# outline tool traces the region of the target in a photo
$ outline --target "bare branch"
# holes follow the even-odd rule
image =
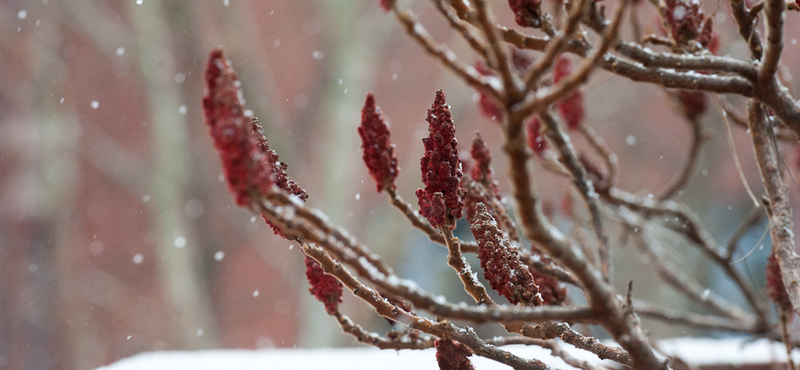
[[[470,329],[461,329],[446,321],[435,323],[427,319],[407,312],[383,299],[378,292],[367,286],[362,284],[342,266],[336,263],[323,249],[306,245],[302,248],[305,254],[319,262],[326,274],[333,275],[354,293],[358,297],[374,308],[378,314],[413,329],[416,329],[429,334],[454,340],[471,348],[475,354],[485,357],[518,369],[544,370],[548,368],[545,364],[537,360],[527,360],[494,346],[488,345],[483,341]]]
[[[553,63],[577,29],[583,16],[591,2],[587,0],[579,0],[573,6],[567,22],[562,31],[548,42],[544,51],[544,55],[526,71],[524,80],[529,91],[534,91],[536,84],[541,76]]]
[[[669,323],[674,323],[700,329],[721,330],[746,333],[759,334],[764,333],[765,326],[754,323],[745,323],[709,315],[704,315],[657,306],[647,302],[639,300],[634,300],[634,309],[643,317],[647,317]]]
[[[795,246],[794,241],[792,211],[788,198],[788,189],[784,184],[781,176],[777,150],[774,145],[773,132],[766,119],[764,110],[757,101],[752,100],[748,102],[748,113],[751,136],[758,165],[763,183],[769,199],[770,234],[773,241],[773,250],[780,266],[781,275],[795,314],[800,313],[800,259],[794,250]]]
[[[376,333],[367,331],[362,327],[354,322],[348,317],[338,312],[333,313],[343,331],[355,337],[358,342],[370,345],[382,349],[393,349],[397,350],[404,349],[424,349],[433,347],[435,339],[427,335],[421,335],[417,337],[410,337],[407,332],[404,337],[393,340],[382,336]]]
[[[765,0],[764,2],[766,29],[766,48],[758,74],[758,81],[762,84],[770,80],[774,81],[783,48],[783,30],[786,4],[784,0]]]

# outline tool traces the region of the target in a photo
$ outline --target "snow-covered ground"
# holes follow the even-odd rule
[[[369,347],[336,349],[287,349],[241,350],[170,351],[142,353],[96,370],[166,370],[181,369],[204,370],[265,370],[282,369],[305,370],[317,369],[336,370],[376,369],[389,370],[438,370],[433,349],[418,351],[406,350],[402,351],[380,350]],[[703,339],[682,338],[658,342],[658,348],[672,355],[678,355],[690,365],[735,364],[765,364],[785,361],[786,355],[783,345],[762,340],[751,342],[741,339]],[[559,359],[550,356],[549,351],[536,347],[515,345],[504,347],[516,354],[528,358],[537,358],[554,368],[567,370],[574,369]],[[509,369],[507,366],[473,355],[472,360],[477,370]],[[599,363],[596,357],[586,352],[563,345],[572,355],[583,360]],[[796,362],[800,359],[800,350],[793,353]]]

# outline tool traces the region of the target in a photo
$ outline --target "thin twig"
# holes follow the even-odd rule
[[[739,159],[738,154],[730,125],[725,114],[722,114],[722,107],[719,98],[716,94],[712,94],[713,99],[717,108],[722,116],[724,125],[726,131],[726,135],[730,150],[738,173],[741,181],[747,193],[756,207],[760,207],[760,203],[753,193],[747,180]]]
[[[612,205],[623,205],[635,211],[643,212],[648,215],[655,214],[674,218],[678,226],[676,230],[692,242],[714,262],[726,272],[740,289],[757,315],[760,324],[766,323],[768,315],[763,301],[759,299],[752,285],[733,266],[729,265],[729,258],[726,250],[721,248],[706,230],[702,226],[697,215],[692,212],[686,206],[670,200],[662,201],[638,196],[621,190],[617,188],[612,188],[607,191],[601,191],[600,195]]]
[[[491,15],[487,7],[485,0],[473,0],[475,4],[476,19],[486,38],[491,51],[489,60],[492,67],[500,72],[500,75],[503,82],[503,96],[515,96],[521,92],[520,82],[516,74],[512,72],[511,60],[509,56],[507,47],[500,42],[500,35],[498,34]]]
[[[686,118],[692,128],[692,142],[690,147],[689,154],[682,168],[670,183],[662,194],[657,197],[661,200],[670,199],[685,187],[692,175],[696,170],[700,157],[700,151],[703,144],[708,140],[708,136],[704,130],[701,122],[698,117],[690,118]]]
[[[445,46],[437,43],[423,26],[417,20],[416,16],[409,10],[403,11],[395,11],[396,17],[404,27],[406,33],[410,36],[432,56],[438,60],[447,68],[473,87],[496,99],[500,98],[499,86],[493,86],[491,81],[497,78],[490,76],[482,76],[473,68],[458,60],[455,54]]]
[[[281,225],[285,233],[322,247],[335,258],[351,267],[362,277],[388,293],[407,299],[416,307],[445,318],[471,321],[476,323],[508,321],[542,322],[556,320],[575,322],[597,322],[597,311],[583,307],[566,308],[553,306],[532,308],[499,306],[495,308],[473,307],[452,304],[423,290],[412,281],[402,279],[394,275],[384,275],[365,258],[359,256],[342,241],[310,225],[321,220],[317,219],[308,220],[297,216],[309,216],[319,212],[307,209],[299,199],[290,197],[287,193],[273,188],[268,198],[284,203],[281,207],[266,201],[254,205],[258,211],[275,225]]]
[[[422,335],[413,338],[407,335],[397,340],[390,339],[373,332],[368,331],[359,325],[355,323],[347,316],[337,311],[333,315],[337,320],[343,331],[355,337],[358,342],[370,345],[382,349],[393,349],[397,350],[406,349],[414,349],[419,350],[433,347],[435,339],[427,335]]]
[[[752,316],[746,313],[714,292],[702,285],[669,260],[657,241],[645,231],[644,226],[637,232],[633,232],[637,240],[636,244],[642,253],[649,256],[648,263],[654,266],[662,279],[688,298],[711,311],[725,316],[731,319],[753,322]],[[631,221],[631,217],[626,217],[631,226],[641,226],[635,221]]]
[[[326,274],[333,275],[362,300],[374,308],[378,314],[413,329],[416,329],[429,334],[454,340],[471,348],[475,354],[482,356],[518,369],[546,370],[548,366],[537,360],[527,360],[494,346],[488,345],[477,336],[472,330],[460,328],[446,321],[436,323],[430,320],[405,311],[401,308],[390,303],[386,300],[375,290],[361,283],[345,268],[336,262],[321,248],[306,245],[302,248],[305,254],[319,262]]]
[[[446,0],[433,0],[434,4],[439,12],[444,16],[451,28],[457,31],[479,55],[488,60],[489,56],[489,50],[485,42],[479,38],[479,36],[475,34],[469,23],[459,18],[455,10],[446,4],[445,3]]]
[[[571,173],[573,179],[573,183],[586,203],[589,210],[592,227],[599,244],[598,252],[600,261],[600,270],[602,275],[607,282],[610,278],[609,273],[610,269],[609,264],[610,253],[609,248],[610,239],[603,223],[598,196],[593,185],[592,181],[588,179],[586,171],[584,167],[577,158],[576,151],[569,138],[564,132],[553,115],[548,112],[540,114],[542,121],[548,128],[548,136],[558,149],[563,163]]]
[[[727,254],[730,260],[731,259],[741,239],[761,218],[764,213],[763,207],[753,207],[746,217],[739,225],[727,243]]]
[[[639,300],[634,300],[633,306],[637,313],[644,317],[652,318],[658,320],[673,324],[678,324],[697,329],[718,330],[756,334],[764,334],[768,327],[754,323],[748,323],[726,319],[715,316],[698,314],[690,312],[672,309],[661,306],[657,306],[647,302]]]
[[[477,279],[477,275],[473,273],[472,268],[462,256],[459,243],[457,239],[453,237],[449,225],[443,225],[440,229],[449,252],[448,257],[448,264],[457,272],[466,292],[474,299],[477,304],[489,306],[496,306],[496,304],[491,298],[482,283]]]
[[[391,204],[401,211],[411,224],[425,233],[432,241],[445,247],[445,240],[443,236],[412,208],[410,204],[404,201],[397,193],[395,189],[387,189],[390,199]],[[543,275],[571,285],[579,285],[579,283],[571,273],[551,263],[542,260],[533,256],[527,250],[519,249],[521,261]],[[478,246],[475,241],[461,241],[461,250],[465,253],[478,253]]]
[[[606,188],[615,186],[618,169],[618,157],[608,145],[602,137],[598,135],[592,127],[586,124],[583,124],[578,127],[580,131],[590,144],[603,158],[606,166],[607,173],[601,184],[597,184],[597,186]]]

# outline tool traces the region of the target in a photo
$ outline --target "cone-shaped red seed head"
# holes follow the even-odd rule
[[[250,126],[252,117],[246,117],[244,113],[244,99],[240,88],[240,84],[231,65],[225,58],[221,49],[217,48],[210,53],[205,73],[205,78],[207,90],[202,102],[205,118],[212,138],[221,158],[225,174],[231,191],[236,197],[237,204],[243,206],[250,205],[252,168],[256,165],[252,159],[252,152],[257,142],[251,135],[251,130]],[[271,183],[272,174],[268,171],[260,182]]]
[[[202,100],[203,110],[210,134],[219,153],[230,191],[236,196],[236,203],[241,206],[250,206],[258,197],[268,193],[273,185],[305,200],[307,196],[306,192],[286,175],[287,165],[279,161],[277,153],[270,149],[256,118],[245,114],[244,101],[241,85],[229,61],[225,59],[222,49],[216,48],[210,53],[205,72],[206,92]],[[283,235],[276,226],[272,225],[276,234]]]
[[[487,210],[483,203],[479,203],[476,207],[476,213],[471,226],[472,233],[479,245],[478,257],[484,272],[484,276],[494,290],[505,297],[513,304],[520,302],[526,305],[541,305],[543,301],[538,288],[532,275],[526,266],[520,261],[518,250],[511,246],[500,230],[495,220]]]
[[[305,257],[306,275],[310,285],[309,292],[317,298],[320,302],[324,303],[326,311],[330,314],[335,313],[338,308],[338,304],[342,302],[343,285],[337,279],[332,276],[325,274],[322,268],[318,262],[307,256]]]
[[[469,358],[473,353],[470,348],[460,343],[447,339],[439,339],[434,342],[436,350],[436,358],[440,370],[475,370]]]
[[[395,188],[394,181],[398,174],[399,170],[394,152],[395,145],[391,143],[389,127],[379,107],[375,104],[375,100],[372,93],[368,93],[366,99],[365,104],[362,110],[361,124],[358,130],[362,140],[362,145],[363,159],[369,170],[370,174],[377,183],[377,191],[380,192],[385,189]]]
[[[470,174],[474,181],[478,181],[488,188],[490,188],[493,180],[492,175],[491,161],[492,159],[491,153],[479,133],[476,132],[471,145],[470,154],[475,163],[474,167],[472,169]]]
[[[420,214],[429,220],[432,226],[437,227],[448,224],[454,227],[456,219],[461,218],[463,209],[463,191],[460,186],[462,175],[462,167],[458,152],[458,143],[455,137],[455,130],[449,107],[447,106],[443,92],[439,89],[431,109],[428,110],[429,136],[423,139],[425,153],[421,161],[422,180],[425,188],[416,191],[420,208]]]

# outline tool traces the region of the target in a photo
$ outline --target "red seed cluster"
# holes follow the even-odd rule
[[[540,133],[541,127],[541,123],[538,118],[534,117],[527,123],[527,128],[528,142],[529,146],[533,151],[536,154],[541,156],[542,154],[547,148],[548,143],[545,137]]]
[[[368,93],[366,99],[365,104],[362,110],[361,124],[358,130],[362,140],[362,145],[363,159],[369,170],[370,174],[377,183],[377,191],[380,192],[385,189],[395,189],[394,182],[398,174],[399,170],[394,152],[395,145],[391,143],[390,136],[390,130],[380,108],[376,106],[374,97],[372,93]]]
[[[573,130],[579,128],[585,116],[583,99],[583,95],[580,90],[576,90],[556,105],[562,117],[565,121],[568,129]],[[554,81],[557,84],[566,76],[572,72],[572,68],[571,61],[568,56],[563,54],[556,59],[553,75]]]
[[[792,312],[792,306],[783,282],[779,264],[774,252],[770,254],[767,262],[766,271],[766,284],[771,300],[783,310],[786,312]]]
[[[479,245],[478,257],[484,272],[484,276],[494,290],[506,297],[513,305],[521,302],[525,305],[533,305],[538,306],[543,303],[543,299],[532,275],[526,266],[520,261],[518,249],[512,247],[499,229],[495,220],[489,213],[483,204],[479,203],[476,208],[476,214],[471,225],[472,232]]]
[[[560,305],[564,303],[567,296],[567,292],[565,284],[549,277],[541,275],[537,275],[535,271],[531,271],[542,298],[544,305]]]
[[[328,314],[332,314],[336,312],[338,308],[338,304],[342,302],[343,285],[337,279],[332,276],[325,274],[322,268],[318,262],[307,256],[305,257],[306,273],[306,277],[310,285],[309,292],[316,297],[319,301],[323,303]]]
[[[307,196],[306,192],[286,175],[287,165],[279,161],[277,154],[270,148],[255,118],[245,114],[243,96],[240,83],[229,61],[225,59],[222,49],[216,48],[210,53],[205,72],[206,93],[203,97],[202,102],[205,117],[210,133],[221,159],[230,190],[236,197],[236,203],[241,206],[249,206],[260,196],[267,193],[273,185],[305,200]],[[273,226],[276,234],[283,235],[280,230]]]
[[[493,200],[485,198],[493,196],[500,200],[499,190],[497,181],[492,178],[493,171],[491,167],[491,153],[479,133],[476,132],[472,144],[470,151],[470,155],[475,163],[471,168],[469,177],[476,183],[462,182],[462,186],[465,190],[464,202],[468,221],[472,220],[474,216],[476,204],[480,202],[487,204]],[[488,192],[481,190],[486,189]],[[493,216],[496,213],[492,212]]]
[[[717,33],[713,31],[713,17],[708,17],[705,21],[702,28],[697,40],[702,46],[706,47],[711,54],[717,55],[720,46],[719,37]]]
[[[387,13],[390,12],[396,0],[380,0],[379,5],[380,3],[380,7]]]
[[[541,2],[538,0],[508,0],[509,5],[515,16],[515,20],[518,25],[524,27],[539,27],[541,16]]]
[[[705,112],[707,105],[707,98],[705,93],[698,91],[680,90],[677,95],[686,117],[690,119],[695,119]]]
[[[472,142],[470,154],[475,163],[470,174],[473,179],[482,183],[487,189],[496,188],[495,180],[493,181],[491,163],[492,158],[491,153],[479,133],[476,132]]]
[[[470,348],[460,343],[447,339],[439,339],[434,342],[436,350],[436,358],[440,370],[475,370],[469,358],[473,353]]]
[[[701,7],[701,3],[696,0],[666,0],[664,10],[664,17],[670,29],[670,35],[675,42],[680,45],[688,45],[690,41],[698,41],[702,46],[707,47],[713,40],[716,36],[713,32],[713,24],[711,18],[706,18]]]
[[[455,130],[450,111],[447,105],[443,92],[439,90],[426,119],[429,124],[429,136],[423,139],[425,152],[421,162],[422,181],[426,188],[416,191],[421,214],[435,227],[446,225],[454,226],[457,219],[461,218],[463,209],[463,191],[460,186],[462,175],[462,168],[461,161],[458,155],[458,143],[455,137]]]
[[[495,103],[482,92],[479,91],[479,106],[483,114],[494,122],[501,118],[502,113]],[[474,67],[477,71],[479,73],[484,76],[490,76],[493,74],[482,61],[477,60]]]

